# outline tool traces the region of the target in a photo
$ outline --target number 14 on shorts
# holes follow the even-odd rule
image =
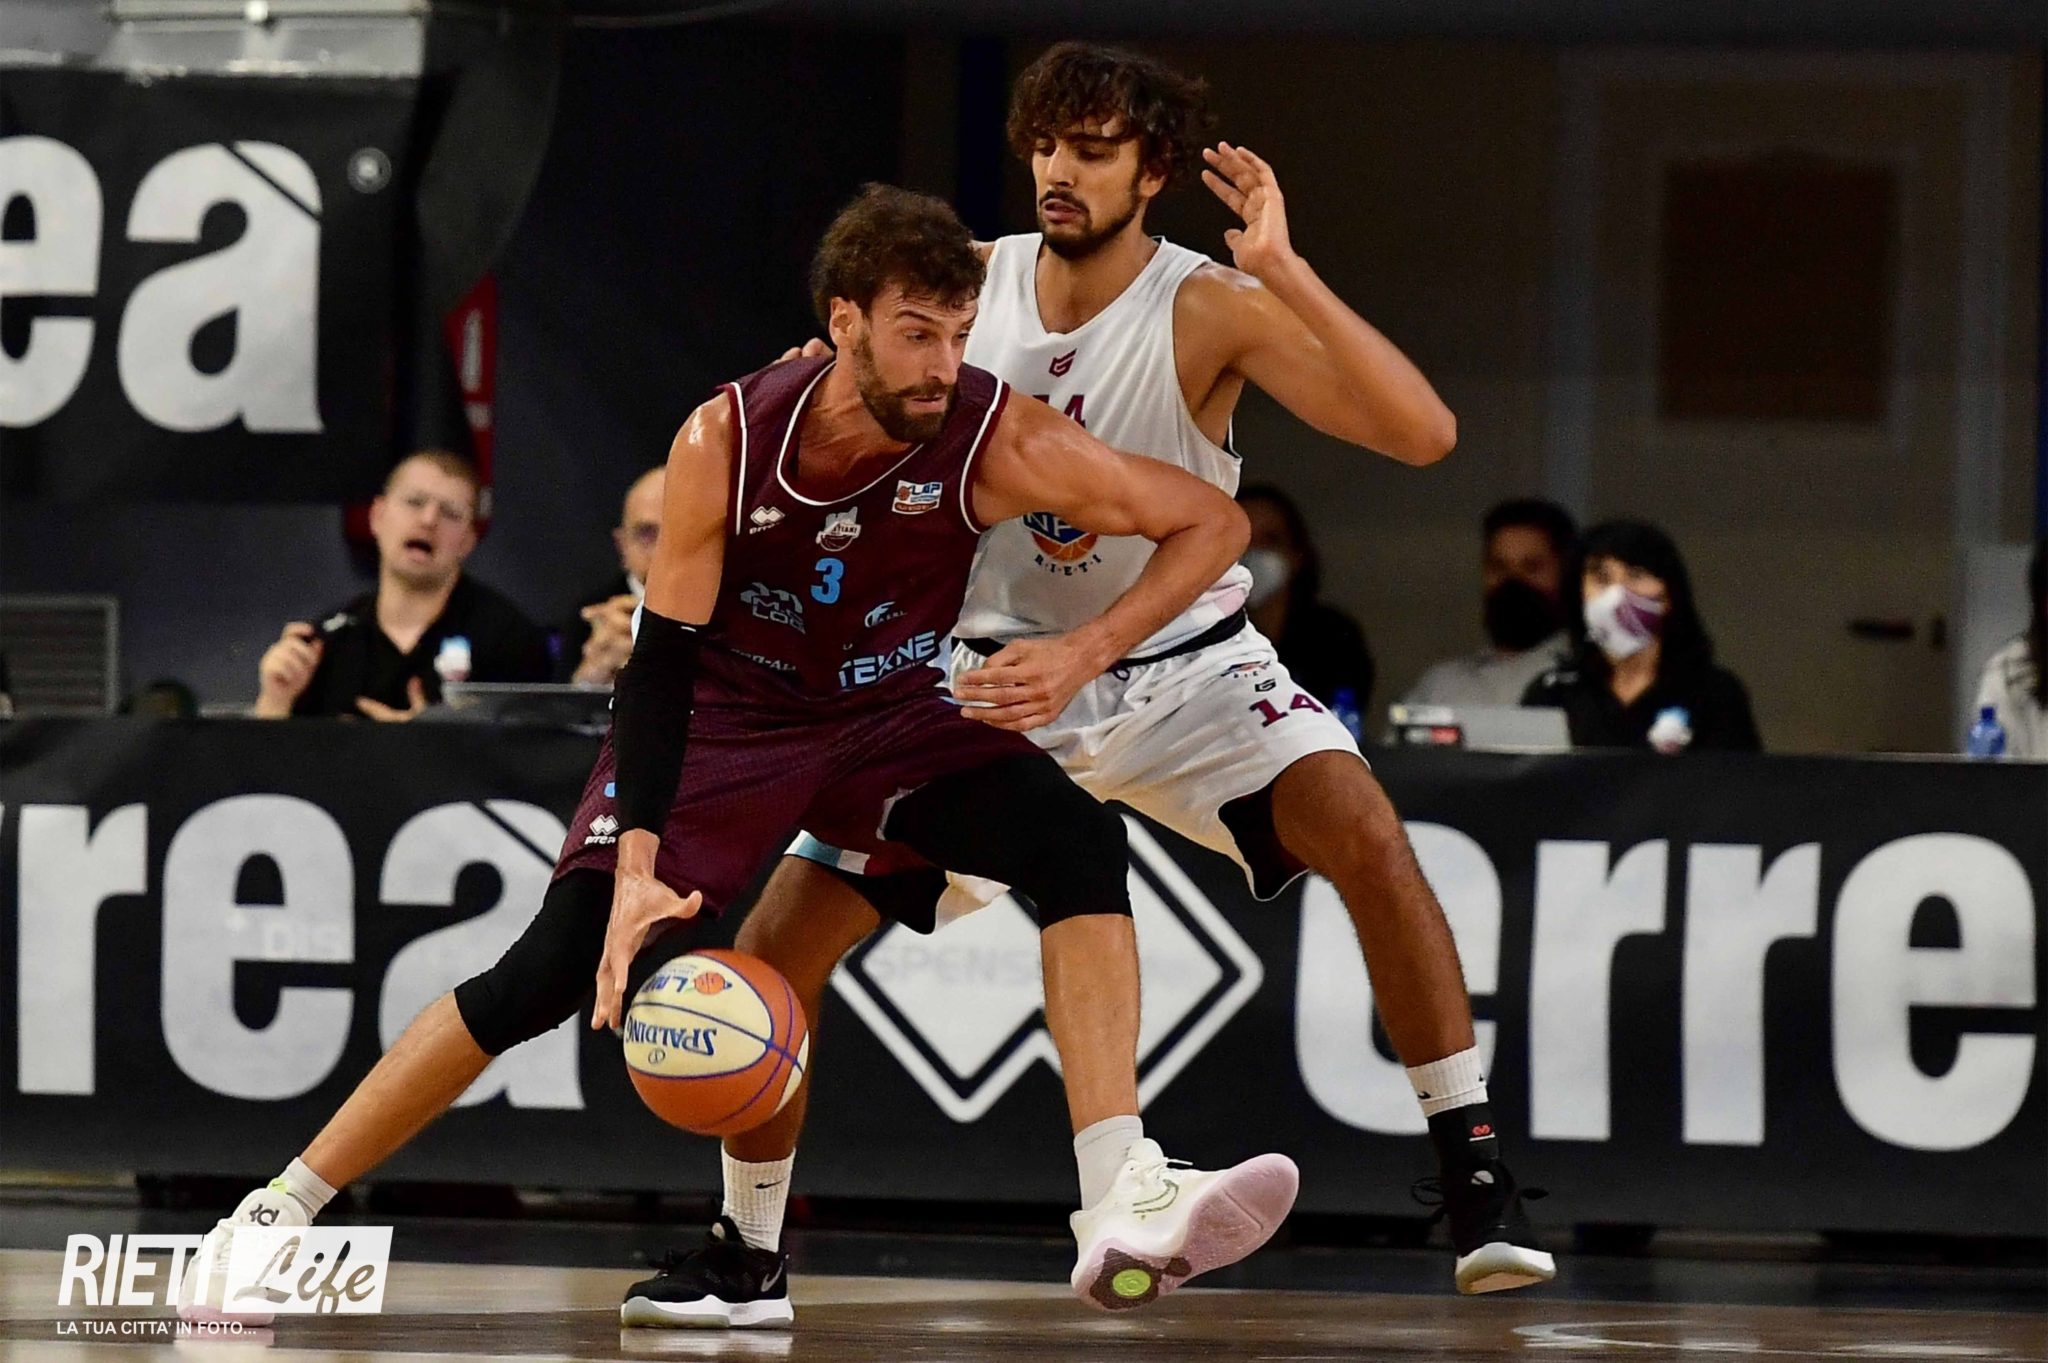
[[[1285,710],[1280,709],[1273,701],[1263,698],[1252,703],[1248,708],[1263,715],[1261,728],[1268,727],[1285,719],[1293,712],[1304,710],[1316,713],[1324,713],[1324,707],[1306,693],[1298,691],[1292,697]]]

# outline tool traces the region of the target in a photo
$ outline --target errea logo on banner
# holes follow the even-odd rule
[[[135,243],[194,245],[211,210],[227,204],[240,212],[245,226],[231,245],[165,266],[136,286],[126,302],[114,345],[121,389],[140,417],[173,432],[211,432],[239,419],[252,432],[317,433],[323,429],[316,388],[322,204],[316,173],[294,150],[271,142],[241,141],[186,147],[165,157],[141,178],[120,229]],[[84,154],[46,135],[0,137],[0,197],[26,199],[38,228],[36,236],[0,246],[0,286],[12,298],[89,298],[100,291],[104,196],[99,176]],[[18,356],[0,354],[0,428],[34,427],[62,410],[81,386],[98,342],[92,317],[37,316],[26,327],[26,349]],[[223,315],[234,317],[235,350],[224,367],[203,369],[193,361],[193,339]]]
[[[196,1299],[219,1304],[223,1314],[372,1314],[380,1312],[388,1276],[392,1227],[271,1227],[237,1226],[231,1240],[228,1260],[218,1280],[197,1283]],[[160,1308],[174,1306],[188,1264],[199,1255],[201,1235],[113,1235],[104,1241],[93,1235],[69,1235],[61,1268],[57,1305],[75,1308]],[[152,1257],[167,1251],[168,1261]]]
[[[947,1116],[960,1123],[976,1122],[1039,1060],[1058,1070],[1057,1050],[1045,1024],[1038,927],[1022,907],[1007,895],[926,937],[895,925],[853,956],[833,975],[834,987]],[[1126,818],[1132,862],[1129,883],[1140,951],[1142,1001],[1138,1050],[1140,1103],[1149,1105],[1257,991],[1264,977],[1260,961],[1203,893],[1138,822]]]

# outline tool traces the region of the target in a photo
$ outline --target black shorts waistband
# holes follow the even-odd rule
[[[1234,637],[1249,625],[1247,612],[1241,608],[1189,639],[1158,653],[1117,660],[1107,671],[1122,671],[1165,661],[1196,652]],[[985,659],[1000,651],[1003,642],[984,638],[958,638],[958,642]]]

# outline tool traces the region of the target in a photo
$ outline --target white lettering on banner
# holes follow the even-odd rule
[[[239,417],[251,432],[317,432],[322,429],[317,402],[316,365],[321,203],[317,179],[308,164],[290,149],[270,143],[237,142],[233,154],[221,146],[191,147],[172,155],[152,169],[137,188],[127,232],[135,242],[197,242],[206,214],[223,203],[234,203],[247,219],[236,243],[205,256],[167,267],[136,287],[125,310],[118,344],[118,368],[123,388],[139,413],[167,430],[189,432],[217,429]],[[191,361],[191,342],[201,326],[231,312],[235,318],[234,358],[219,373],[203,373]]]
[[[97,923],[100,906],[112,895],[142,895],[148,886],[146,807],[135,803],[114,810],[89,831],[86,807],[31,804],[20,809],[18,842],[17,1083],[21,1093],[88,1094],[95,1092],[94,1037]]]
[[[1297,1057],[1306,1091],[1328,1115],[1358,1129],[1394,1135],[1422,1134],[1428,1128],[1401,1061],[1386,1059],[1370,1041],[1374,994],[1348,911],[1334,885],[1319,876],[1304,881],[1295,1015]],[[1466,833],[1438,824],[1413,821],[1405,826],[1424,874],[1442,905],[1458,949],[1468,990],[1476,996],[1496,993],[1499,983],[1502,896],[1498,876],[1484,849]],[[1475,1034],[1483,1065],[1491,1071],[1497,1036],[1496,1023],[1475,1022]]]
[[[1783,852],[1764,873],[1758,846],[1697,845],[1689,856],[1682,998],[1683,1134],[1687,1144],[1761,1146],[1765,1136],[1764,1012],[1766,959],[1772,944],[1783,939],[1813,937],[1818,924],[1820,846],[1811,842]]]
[[[379,1010],[380,1038],[387,1050],[422,1008],[504,952],[533,919],[553,873],[552,850],[564,844],[565,826],[545,810],[517,801],[492,799],[481,809],[470,803],[442,805],[413,816],[395,835],[384,861],[380,897],[384,904],[447,907],[454,903],[456,881],[465,867],[482,864],[493,868],[501,881],[498,899],[488,911],[414,939],[396,954],[386,972]],[[578,1065],[579,1020],[573,1016],[553,1030],[497,1057],[456,1103],[463,1107],[504,1095],[519,1108],[579,1109],[583,1106]]]
[[[68,145],[45,136],[19,135],[0,139],[0,206],[22,198],[35,228],[33,238],[0,240],[0,298],[90,297],[97,292],[103,207],[101,187],[88,160]],[[25,348],[18,358],[0,348],[0,427],[18,428],[36,425],[60,410],[81,383],[91,358],[95,323],[87,317],[35,317],[28,323]]]
[[[1978,1146],[2002,1132],[2025,1103],[2037,1041],[2031,1034],[1963,1034],[1946,1075],[1930,1076],[1915,1063],[1910,1049],[1910,1015],[1913,1007],[1964,1006],[2031,1009],[2036,1005],[2034,902],[2026,871],[2008,849],[1982,838],[1956,834],[1924,834],[1890,842],[1861,860],[1842,886],[1833,923],[1834,1067],[1842,1103],[1861,1128],[1892,1144],[1920,1150],[1953,1151]],[[1924,904],[1935,897],[1947,901],[1961,929],[1956,948],[1915,948],[1908,945],[1913,920]]]
[[[236,1015],[233,983],[238,961],[347,962],[353,958],[354,879],[350,851],[341,827],[320,807],[287,795],[246,795],[215,802],[189,817],[170,842],[163,873],[162,996],[164,1038],[171,1056],[189,1077],[221,1094],[248,1099],[287,1099],[315,1088],[337,1064],[346,1045],[353,998],[346,988],[283,987],[271,1023],[252,1029]],[[257,856],[275,861],[283,889],[281,906],[244,906],[235,895],[243,866]]]
[[[2028,1097],[2039,1039],[2021,1028],[1964,1032],[1944,1074],[1923,1073],[1911,1054],[1912,1009],[2037,1008],[2035,888],[2015,853],[1981,837],[1931,833],[1883,844],[1851,868],[1833,907],[1831,972],[1821,976],[1818,946],[1797,946],[1801,997],[1778,1005],[1818,1009],[1831,991],[1834,1077],[1845,1113],[1875,1138],[1906,1149],[1965,1151],[2006,1133]],[[163,1040],[174,1062],[198,1084],[230,1097],[278,1101],[313,1089],[340,1063],[356,1001],[352,989],[294,984],[246,1019],[233,1006],[239,963],[353,961],[356,857],[334,817],[300,798],[247,794],[200,807],[171,833],[160,880]],[[1614,951],[1628,935],[1666,931],[1669,844],[1548,841],[1536,847],[1533,941],[1526,977],[1502,980],[1503,880],[1482,846],[1457,828],[1418,822],[1409,826],[1419,863],[1443,904],[1475,995],[1528,988],[1528,1084],[1531,1135],[1552,1141],[1609,1139]],[[1701,844],[1688,851],[1678,1082],[1687,1144],[1757,1147],[1767,1136],[1771,946],[1811,940],[1821,924],[1819,843],[1802,843],[1767,862],[1758,846]],[[1031,1065],[1057,1062],[1043,1023],[1036,930],[1015,903],[1000,902],[928,939],[893,931],[834,984],[948,1117],[977,1121]],[[94,1094],[98,925],[133,922],[125,897],[150,895],[149,810],[132,803],[93,819],[83,805],[29,805],[4,809],[17,860],[17,1089],[26,1094]],[[412,939],[391,958],[376,1003],[384,1045],[432,998],[496,957],[533,916],[565,831],[550,813],[515,800],[429,807],[400,826],[383,858],[377,898],[394,909],[452,906],[465,867],[484,866],[501,888],[486,911]],[[1139,1098],[1149,1104],[1260,987],[1261,963],[1164,848],[1134,823],[1132,891],[1143,964]],[[1347,913],[1330,885],[1311,879],[1302,900],[1295,1053],[1309,1097],[1336,1121],[1387,1135],[1418,1131],[1421,1119],[1399,1063],[1367,1044],[1374,1000]],[[462,1100],[557,1110],[583,1106],[574,1021],[497,1061]],[[1914,919],[1933,900],[1961,926],[1959,947],[1912,948]],[[245,869],[274,862],[282,889],[278,905],[238,903]],[[1496,1025],[1478,1024],[1489,1073],[1499,1059]]]
[[[240,210],[243,228],[231,245],[169,266],[140,282],[126,303],[115,344],[116,369],[122,388],[139,415],[162,428],[182,432],[213,431],[238,419],[252,432],[317,433],[323,429],[318,406],[317,361],[322,206],[317,178],[305,160],[286,147],[262,141],[185,147],[151,168],[135,190],[125,230],[135,242],[195,244],[210,211],[227,204]],[[91,164],[76,150],[48,136],[0,137],[0,202],[24,199],[36,226],[33,239],[0,241],[0,297],[91,298],[98,291],[104,223],[103,189]],[[32,427],[61,411],[83,383],[96,339],[91,318],[39,317],[29,322],[27,347],[18,358],[0,352],[0,427]],[[225,316],[233,318],[234,352],[218,372],[201,371],[192,361],[192,342],[203,326]]]
[[[1611,868],[1609,843],[1593,841],[1544,841],[1538,845],[1529,1007],[1530,1132],[1537,1139],[1607,1141],[1611,1124],[1610,1053],[1613,949],[1627,936],[1662,933],[1666,920],[1667,842],[1658,839],[1629,848]]]

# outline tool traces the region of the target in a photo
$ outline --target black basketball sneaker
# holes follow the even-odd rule
[[[1416,1201],[1438,1208],[1437,1218],[1447,1218],[1456,1255],[1455,1282],[1460,1293],[1475,1294],[1520,1288],[1552,1280],[1557,1272],[1553,1256],[1541,1248],[1522,1206],[1524,1196],[1534,1200],[1546,1195],[1540,1188],[1521,1189],[1503,1163],[1490,1160],[1420,1181],[1415,1188]]]
[[[622,1303],[620,1317],[623,1326],[683,1328],[780,1328],[794,1322],[788,1291],[788,1254],[748,1247],[731,1218],[720,1216],[699,1248],[684,1251],[670,1250],[654,1263],[655,1276],[631,1285]]]

